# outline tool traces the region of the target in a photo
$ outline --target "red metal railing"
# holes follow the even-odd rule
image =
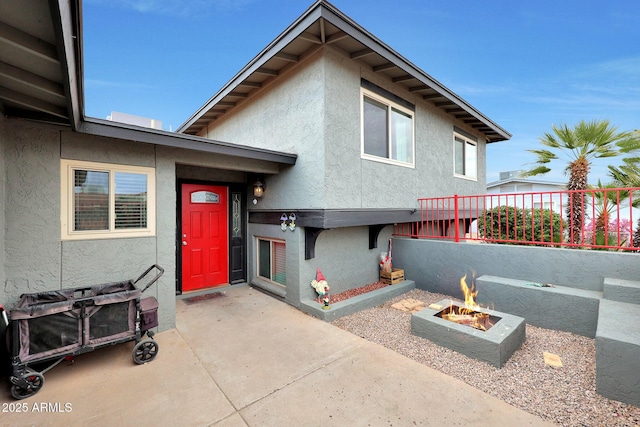
[[[633,205],[640,206],[640,186],[630,188],[598,189],[567,191],[487,194],[482,195],[439,197],[418,199],[420,216],[415,222],[396,224],[393,235],[417,238],[444,239],[456,241],[466,240],[499,243],[618,250],[640,250],[633,245],[633,236],[639,226],[636,222],[640,211]]]

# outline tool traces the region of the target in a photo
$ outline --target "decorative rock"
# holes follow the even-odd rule
[[[559,355],[547,352],[543,352],[544,361],[546,365],[556,368],[560,368],[563,366]]]
[[[425,308],[425,303],[421,301],[413,299],[405,299],[392,305],[391,307],[405,312],[415,313]]]

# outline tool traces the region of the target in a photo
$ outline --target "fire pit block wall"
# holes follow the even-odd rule
[[[640,304],[640,281],[620,280],[621,279],[604,278],[604,298],[608,300],[637,304]]]
[[[600,307],[600,313],[596,338],[596,389],[598,393],[610,399],[616,400],[640,407],[640,305],[607,300],[602,300]]]
[[[476,283],[476,289],[478,293],[476,300],[478,304],[525,318],[527,323],[534,326],[573,333],[591,338],[595,337],[598,320],[598,309],[603,292],[554,285],[553,287],[540,287],[534,282],[501,277],[484,275],[477,278]]]
[[[412,315],[411,322],[411,334],[430,340],[436,344],[453,350],[472,358],[483,361],[498,368],[502,367],[515,351],[520,348],[526,339],[525,322],[523,318],[482,308],[473,308],[475,310],[501,319],[486,331],[479,330],[469,326],[455,323],[437,316],[439,312],[452,304],[459,305],[463,304],[446,299],[436,303],[441,309],[426,308]]]

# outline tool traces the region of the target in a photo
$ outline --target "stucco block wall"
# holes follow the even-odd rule
[[[400,268],[404,268],[406,278],[415,280],[417,288],[461,298],[462,294],[459,287],[460,277],[475,273],[476,277],[488,275],[583,289],[602,293],[605,277],[628,280],[637,280],[640,259],[639,254],[553,248],[547,248],[511,245],[460,243],[422,239],[397,238],[393,239],[394,259]],[[483,289],[478,289],[480,295]]]

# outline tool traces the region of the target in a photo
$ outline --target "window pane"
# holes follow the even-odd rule
[[[455,139],[455,174],[464,175],[465,171],[464,164],[464,148],[465,142],[457,137]]]
[[[273,274],[272,280],[277,283],[284,285],[286,285],[286,247],[285,243],[281,242],[273,242],[273,264],[272,268]]]
[[[99,230],[108,230],[109,226],[109,173],[96,171],[82,170],[74,170],[74,195],[73,199],[74,219],[74,231]]]
[[[465,175],[469,177],[476,178],[477,176],[477,149],[476,145],[467,142],[465,148]]]
[[[392,159],[409,163],[413,163],[413,155],[412,151],[413,147],[412,140],[412,120],[411,116],[396,110],[392,109],[391,117],[392,121]]]
[[[132,173],[115,172],[114,176],[115,180],[115,229],[136,228],[146,228],[147,224],[147,175]]]
[[[364,102],[364,152],[367,154],[388,158],[388,141],[387,118],[387,107],[384,105],[365,97]]]
[[[242,233],[241,208],[241,193],[232,193],[232,238],[242,238]]]
[[[258,248],[259,255],[258,266],[258,275],[265,278],[270,279],[271,277],[270,271],[271,265],[271,259],[270,250],[271,242],[266,240],[258,240],[259,247]]]

